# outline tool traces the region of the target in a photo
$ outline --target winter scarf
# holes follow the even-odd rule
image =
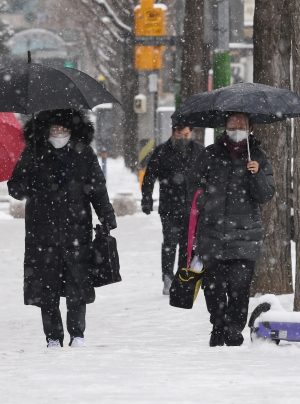
[[[246,139],[242,141],[237,143],[232,141],[226,133],[227,132],[224,132],[223,137],[224,142],[229,153],[230,153],[230,157],[234,160],[235,159],[241,154],[247,150],[247,141]]]

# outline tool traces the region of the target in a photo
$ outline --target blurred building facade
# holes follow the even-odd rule
[[[85,50],[83,37],[80,30],[72,28],[66,27],[53,17],[53,10],[48,0],[6,0],[6,4],[1,11],[0,17],[11,25],[15,33],[8,42],[9,53],[3,57],[0,63],[5,66],[11,60],[27,60],[27,51],[31,51],[33,61],[45,63],[50,63],[55,66],[62,66],[75,67],[87,71],[94,70],[89,56]]]

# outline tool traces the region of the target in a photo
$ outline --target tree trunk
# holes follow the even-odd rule
[[[134,67],[134,47],[132,38],[128,37],[126,46],[124,46],[123,61],[123,68],[121,86],[123,110],[124,110],[123,125],[124,140],[123,141],[125,166],[129,168],[133,171],[135,171],[137,167],[138,152],[137,149],[138,142],[137,123],[138,125],[137,115],[134,111],[134,96],[138,94],[138,73]]]
[[[293,152],[294,156],[293,177],[293,201],[294,209],[295,231],[296,257],[296,277],[295,288],[294,311],[300,311],[300,161],[299,157],[300,153],[300,117],[294,120],[294,133]],[[293,75],[294,91],[298,94],[300,94],[300,81],[299,83],[300,72],[300,14],[294,10],[300,10],[300,0],[295,0],[293,5],[292,16],[292,28],[293,34],[292,45],[293,67]]]
[[[182,63],[181,101],[194,94],[207,91],[208,73],[210,62],[210,58],[209,54],[210,46],[204,43],[204,0],[195,0],[193,1],[186,1],[185,9],[184,28],[183,56]],[[195,131],[196,140],[204,144],[204,128],[197,128]]]
[[[138,138],[137,124],[138,125],[137,115],[134,111],[134,98],[138,93],[138,73],[135,69],[134,62],[134,8],[131,0],[122,0],[121,3],[123,7],[120,11],[123,23],[132,28],[132,34],[124,34],[125,41],[123,49],[122,62],[122,68],[121,89],[123,109],[124,113],[123,118],[123,131],[124,135],[123,139],[124,155],[125,166],[129,168],[133,171],[135,171],[137,167],[138,151],[137,152]]]
[[[287,294],[293,292],[291,261],[290,223],[291,201],[290,195],[291,185],[291,127],[289,123],[281,122],[270,125],[260,125],[255,128],[256,136],[262,141],[262,146],[269,156],[273,165],[276,188],[276,193],[273,199],[269,204],[262,206],[262,212],[264,232],[264,247],[261,259],[256,263],[256,271],[251,290],[252,295],[259,293]],[[290,78],[291,24],[288,6],[288,0],[276,0],[270,1],[256,0],[254,20],[254,82],[260,83],[290,90]]]

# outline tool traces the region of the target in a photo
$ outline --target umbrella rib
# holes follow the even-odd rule
[[[6,145],[0,141],[1,146],[4,148],[10,160],[11,160],[10,154],[11,154],[8,150]]]
[[[212,98],[212,101],[210,110],[212,111],[213,109],[213,105],[215,105],[217,96],[217,95],[220,93],[216,91],[216,92]],[[215,123],[217,119],[217,114],[216,114],[213,125],[213,127],[215,127]]]
[[[264,92],[262,90],[262,94],[265,100],[267,105],[268,105],[270,113],[273,115],[275,114],[272,114],[272,109],[268,101]]]
[[[64,74],[68,77],[79,91],[83,98],[86,100],[86,97],[85,97],[80,89],[77,84],[75,84],[72,78],[68,73],[67,75],[67,71],[63,71],[59,69],[55,69]],[[116,102],[120,104],[118,100],[117,100],[104,86],[103,89],[107,94],[116,100]],[[90,76],[85,73],[81,71],[80,72],[80,73],[90,78]],[[90,109],[92,109],[88,102],[87,103]]]
[[[87,101],[85,97],[80,89],[77,84],[75,84],[72,78],[64,72],[62,72],[62,71],[58,69],[53,69],[51,66],[50,69],[57,71],[58,71],[63,74],[65,74],[78,90],[83,98],[86,102],[87,106],[88,104],[89,109],[92,109]]]
[[[287,105],[287,102],[283,100],[282,95],[283,94],[279,94],[279,96],[284,104]],[[283,115],[283,114],[282,113],[282,115]]]

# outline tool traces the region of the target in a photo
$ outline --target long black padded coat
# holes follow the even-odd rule
[[[153,153],[147,167],[142,187],[142,205],[148,205],[152,206],[152,193],[156,179],[158,179],[160,186],[159,209],[159,215],[165,215],[177,216],[188,214],[190,206],[189,202],[187,184],[187,179],[191,168],[198,156],[205,147],[201,144],[191,140],[188,151],[184,154],[174,148],[170,139],[156,148]]]
[[[190,199],[194,197],[195,192],[199,189],[204,190],[197,200],[197,206],[200,213],[197,230],[196,253],[206,259],[215,258],[221,260],[240,259],[257,260],[261,253],[263,236],[263,232],[259,205],[268,203],[274,195],[275,189],[272,166],[267,155],[260,147],[259,141],[251,135],[249,139],[251,158],[259,163],[259,171],[253,175],[247,168],[247,152],[240,154],[236,159],[232,159],[227,149],[222,136],[220,136],[215,144],[208,146],[200,155],[190,173],[188,183]]]
[[[82,113],[71,110],[58,112],[40,113],[36,118],[37,159],[38,171],[34,171],[32,128],[31,120],[24,126],[24,136],[26,143],[26,147],[19,160],[8,183],[9,194],[18,200],[26,199],[25,216],[26,237],[25,242],[24,275],[24,298],[25,304],[40,306],[50,306],[64,294],[64,272],[66,267],[73,275],[83,299],[86,303],[92,303],[96,297],[92,283],[91,270],[92,214],[91,203],[101,222],[109,223],[111,229],[116,227],[115,215],[107,193],[106,183],[96,155],[90,145],[93,137],[94,129],[91,123]],[[50,124],[58,124],[71,129],[71,136],[69,144],[60,149],[55,149],[48,140]]]

